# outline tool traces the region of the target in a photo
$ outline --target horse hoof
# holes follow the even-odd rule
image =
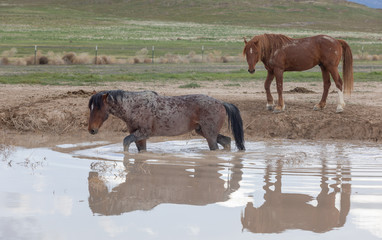
[[[316,111],[323,110],[325,107],[326,106],[322,107],[317,104],[317,105],[314,106],[313,110]]]
[[[280,113],[284,111],[283,109],[279,109],[275,108],[273,111],[273,113]]]
[[[344,110],[342,106],[338,106],[336,110],[336,113],[342,113]]]
[[[284,111],[285,109],[285,104],[283,107],[277,106],[274,108],[273,113],[280,113]]]
[[[274,110],[274,105],[268,104],[266,105],[266,109],[270,111]]]

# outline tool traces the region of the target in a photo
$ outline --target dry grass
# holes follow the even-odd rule
[[[353,57],[355,60],[360,60],[377,61],[382,60],[382,53],[381,55],[375,54],[370,54],[367,52],[363,52],[359,51],[356,55],[355,53]]]
[[[1,136],[0,137],[0,161],[7,162],[9,165],[11,161],[10,158],[10,157],[13,151],[14,151],[13,142],[10,141],[5,132],[2,132]]]
[[[49,51],[46,55],[39,51],[36,52],[36,56],[16,57],[17,49],[13,47],[11,50],[2,52],[0,60],[0,65],[14,65],[18,66],[35,65],[41,65],[45,64],[52,65],[62,65],[85,64],[138,64],[143,63],[148,64],[153,62],[148,50],[144,48],[136,52],[135,56],[129,57],[125,59],[117,59],[112,56],[108,56],[104,55],[95,57],[85,53],[65,52],[61,54]],[[163,64],[172,63],[196,63],[207,62],[214,63],[221,62],[225,63],[232,62],[239,62],[243,60],[241,54],[234,56],[223,56],[221,51],[213,51],[205,55],[197,54],[193,51],[186,55],[167,53],[163,56],[154,58],[154,62]]]
[[[69,65],[92,64],[104,65],[107,64],[149,64],[153,62],[148,50],[144,48],[136,52],[134,56],[128,57],[125,59],[117,59],[113,56],[102,55],[97,57],[89,55],[88,53],[77,53],[73,52],[55,53],[51,51],[44,55],[41,51],[36,51],[36,56],[16,57],[17,51],[16,47],[11,49],[12,50],[3,51],[0,56],[0,65],[12,65],[19,66],[34,65],[36,64],[41,65],[45,64],[50,65]],[[164,64],[199,63],[203,62],[214,63],[219,63],[240,62],[244,60],[241,54],[234,56],[223,55],[220,51],[215,50],[204,55],[200,54],[196,54],[193,50],[186,55],[167,53],[162,56],[153,58],[155,63]],[[353,56],[355,60],[378,61],[382,60],[382,55],[372,54],[359,52]]]

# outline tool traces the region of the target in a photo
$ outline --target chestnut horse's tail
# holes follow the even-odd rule
[[[224,102],[223,104],[226,110],[228,117],[228,125],[231,129],[235,140],[236,145],[239,150],[245,150],[244,141],[244,137],[243,124],[239,109],[233,104],[227,103]]]
[[[343,40],[337,40],[341,43],[343,51],[342,57],[343,59],[343,71],[344,89],[344,93],[349,94],[352,92],[354,83],[353,74],[353,59],[352,52],[348,44]]]

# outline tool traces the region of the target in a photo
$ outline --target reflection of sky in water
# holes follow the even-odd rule
[[[103,142],[59,145],[54,150],[41,148],[35,149],[15,148],[9,159],[0,161],[0,239],[90,239],[123,238],[127,236],[136,239],[251,239],[336,239],[341,236],[350,239],[371,239],[382,238],[382,149],[376,144],[367,144],[363,146],[347,143],[310,142],[300,141],[246,142],[247,152],[209,152],[205,140],[190,140],[148,143],[149,152],[139,155],[133,147],[124,161],[133,166],[145,159],[145,164],[163,166],[183,166],[183,171],[191,178],[195,178],[199,171],[197,166],[216,167],[219,177],[224,183],[224,188],[228,189],[234,175],[235,166],[240,165],[241,175],[238,188],[229,193],[229,198],[204,205],[161,203],[155,206],[149,211],[131,211],[112,216],[100,216],[89,208],[89,191],[88,180],[90,168],[105,169],[105,173],[100,172],[110,193],[129,180],[130,176],[123,163],[125,156],[122,151],[122,144],[110,144]],[[347,216],[345,225],[320,234],[296,229],[289,229],[276,236],[272,234],[255,234],[243,228],[240,217],[249,202],[258,210],[266,204],[264,184],[266,168],[270,170],[268,177],[269,183],[276,183],[278,178],[277,170],[281,165],[282,193],[311,197],[307,203],[313,207],[317,207],[322,177],[327,177],[328,193],[335,194],[335,208],[341,209],[341,192],[334,192],[335,186],[339,186],[337,176],[343,174],[342,178],[351,177],[344,182],[351,184],[350,210]],[[347,166],[350,170],[349,176],[340,171]],[[326,172],[322,173],[322,161],[325,161]],[[274,192],[277,186],[273,185],[268,188]],[[66,150],[72,153],[60,153],[60,149]]]

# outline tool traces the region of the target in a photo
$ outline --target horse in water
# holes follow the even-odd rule
[[[214,150],[218,149],[218,142],[225,149],[229,150],[231,146],[231,138],[218,133],[224,124],[226,113],[228,116],[228,125],[231,129],[235,140],[236,145],[239,150],[245,150],[242,120],[239,110],[235,105],[217,100],[205,95],[161,96],[152,91],[134,92],[128,92],[120,90],[114,90],[112,91],[105,91],[94,94],[89,101],[90,116],[89,119],[88,131],[92,134],[96,134],[103,123],[107,118],[110,113],[126,122],[130,134],[123,141],[124,151],[128,151],[129,145],[134,141],[139,151],[146,150],[146,140],[152,136],[177,136],[194,130],[207,140],[210,150]]]
[[[321,110],[325,108],[329,89],[331,84],[330,79],[331,74],[337,88],[338,96],[338,103],[336,112],[343,112],[345,104],[342,92],[350,94],[353,88],[353,59],[351,50],[349,46],[344,40],[340,40],[324,35],[320,35],[306,38],[294,39],[278,34],[264,34],[253,37],[249,42],[244,38],[245,46],[243,52],[246,58],[249,67],[248,72],[252,74],[255,72],[255,66],[258,61],[262,61],[268,73],[264,85],[267,97],[267,109],[276,112],[280,112],[284,110],[285,106],[282,94],[283,90],[283,73],[286,71],[302,71],[310,69],[319,64],[321,69],[324,86],[322,97],[320,102],[314,106],[314,110]],[[278,102],[275,108],[274,103],[270,90],[270,86],[275,76],[278,96]],[[342,56],[343,60],[343,74],[344,84],[338,72],[338,66]]]

